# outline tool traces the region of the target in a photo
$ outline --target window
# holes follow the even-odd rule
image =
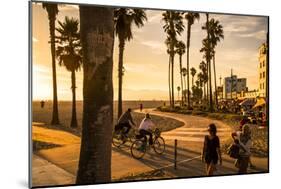
[[[260,73],[260,80],[262,77],[262,73]]]
[[[265,72],[263,72],[263,78],[265,78]]]
[[[262,89],[262,84],[260,84],[260,89]]]
[[[263,61],[263,67],[265,67],[265,61]]]

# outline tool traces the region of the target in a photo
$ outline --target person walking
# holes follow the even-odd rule
[[[202,161],[206,163],[206,175],[213,175],[214,171],[216,171],[216,166],[219,160],[220,165],[222,165],[221,151],[220,148],[220,142],[219,138],[216,133],[217,133],[217,129],[215,124],[210,124],[208,128],[209,135],[206,135],[204,139],[204,143],[202,155]]]
[[[140,112],[142,112],[143,108],[143,104],[141,102],[140,104]]]
[[[234,141],[239,147],[239,156],[235,163],[235,165],[238,169],[238,173],[240,174],[244,174],[248,172],[247,171],[250,161],[250,156],[251,154],[250,149],[252,145],[251,135],[251,131],[249,126],[248,124],[244,124],[242,128],[242,131],[239,131],[232,133],[232,137]]]

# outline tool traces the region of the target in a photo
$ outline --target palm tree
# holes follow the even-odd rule
[[[50,41],[51,48],[52,64],[52,71],[53,89],[53,108],[51,124],[54,125],[58,125],[59,123],[58,107],[57,90],[56,71],[56,62],[55,57],[56,59],[55,50],[55,24],[56,16],[58,13],[58,5],[54,3],[42,3],[43,8],[47,10],[49,22]]]
[[[185,52],[185,45],[183,41],[179,41],[176,45],[176,52],[179,56],[180,72],[181,85],[182,93],[181,104],[183,104],[183,85],[182,70],[182,56]]]
[[[177,39],[176,36],[181,34],[184,28],[184,26],[182,20],[182,14],[181,12],[173,11],[167,11],[162,14],[163,16],[162,20],[166,23],[165,24],[163,27],[164,31],[166,32],[168,36],[165,42],[168,48],[169,52],[169,57],[170,61],[169,62],[169,66],[171,69],[171,81],[168,82],[171,82],[171,100],[170,104],[173,109],[174,105],[174,63],[175,47],[177,43]]]
[[[177,87],[178,95],[178,101],[180,101],[179,94],[179,93],[181,89],[181,87],[179,86]]]
[[[204,56],[206,59],[208,73],[209,85],[209,111],[212,112],[213,112],[213,107],[212,90],[212,85],[211,80],[212,82],[211,75],[211,68],[210,59],[211,61],[213,51],[211,45],[210,38],[209,21],[209,15],[210,14],[206,13],[206,22],[205,26],[202,27],[202,29],[206,29],[207,33],[207,38],[202,40],[203,48],[199,51],[201,52],[205,52],[205,54]]]
[[[192,78],[192,86],[194,86],[194,77],[196,73],[196,70],[193,66],[190,70]]]
[[[184,99],[185,103],[187,99],[186,96],[187,92],[186,89],[187,91],[186,80],[185,78],[187,74],[187,69],[186,68],[182,68],[181,72],[183,77],[184,83],[184,90],[182,89],[184,95]]]
[[[118,74],[118,80],[119,78],[118,87],[118,118],[121,116],[122,112],[122,78],[124,74],[123,69],[124,71],[123,64],[123,56],[124,52],[125,44],[126,41],[130,41],[133,37],[132,29],[132,25],[135,24],[138,28],[142,27],[147,19],[145,11],[141,9],[118,8],[117,8],[114,12],[115,32],[115,33],[119,40],[119,53]]]
[[[81,40],[83,55],[83,109],[82,132],[80,154],[77,176],[76,180],[76,184],[106,183],[111,181],[111,163],[112,151],[111,147],[113,123],[113,87],[112,80],[113,58],[114,30],[114,12],[113,8],[89,6],[80,5],[80,24]]]
[[[188,108],[190,108],[190,96],[189,87],[190,89],[189,82],[189,50],[190,46],[191,30],[191,26],[194,24],[195,20],[199,20],[200,18],[200,17],[199,13],[189,12],[185,15],[185,17],[187,21],[187,42],[186,46],[187,50],[186,52],[187,56],[187,94]]]
[[[199,69],[201,70],[202,76],[202,80],[204,87],[204,99],[208,98],[207,97],[206,92],[206,85],[208,82],[208,74],[207,65],[203,60],[199,65]]]
[[[210,38],[210,42],[212,50],[213,50],[213,56],[212,54],[213,60],[214,77],[215,91],[215,95],[216,105],[218,105],[217,88],[216,77],[215,60],[215,48],[222,38],[223,39],[224,39],[223,28],[219,21],[212,18],[209,23]]]
[[[78,20],[73,18],[65,17],[65,19],[64,23],[58,21],[59,25],[59,28],[56,28],[59,34],[57,37],[59,44],[57,48],[56,55],[59,61],[59,65],[61,66],[65,66],[66,70],[71,72],[71,80],[72,86],[71,84],[72,94],[72,117],[70,126],[75,129],[78,125],[76,115],[76,79],[75,72],[79,70],[80,70],[82,62],[81,52],[80,35],[78,30],[78,26],[79,24]]]

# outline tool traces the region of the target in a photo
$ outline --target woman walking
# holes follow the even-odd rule
[[[205,136],[203,150],[202,157],[202,161],[206,163],[206,173],[209,177],[209,175],[213,175],[214,171],[216,171],[216,165],[218,162],[219,160],[221,166],[222,164],[222,160],[221,156],[220,143],[219,137],[216,135],[217,131],[215,124],[210,124],[208,128],[209,133],[210,134]]]
[[[251,154],[250,149],[252,145],[251,134],[250,128],[248,124],[244,124],[242,128],[242,131],[239,131],[232,133],[232,137],[235,143],[240,147],[239,152],[239,156],[235,163],[235,165],[238,169],[238,173],[241,174],[247,173],[247,169],[250,162],[250,156]]]

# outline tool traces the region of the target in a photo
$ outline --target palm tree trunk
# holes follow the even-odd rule
[[[206,61],[207,71],[207,78],[208,78],[206,83],[207,85],[207,89],[206,87],[207,91],[207,94],[206,99],[209,106],[209,65]]]
[[[187,92],[186,79],[185,77],[184,79],[184,86],[185,90],[184,95],[184,100],[186,103],[187,99],[187,95],[186,97]]]
[[[187,99],[188,109],[190,109],[190,91],[189,76],[189,54],[190,42],[190,38],[191,26],[188,22],[187,37],[187,52],[186,50],[187,58]]]
[[[106,8],[80,5],[80,22],[81,40],[83,52],[83,71],[84,76],[83,83],[83,109],[82,132],[80,155],[77,175],[76,184],[82,184],[105,183],[111,181],[111,161],[112,151],[111,147],[113,123],[113,87],[112,80],[113,58],[114,30],[114,16],[112,8]]]
[[[51,42],[51,47],[52,65],[52,70],[53,88],[53,109],[52,116],[51,125],[57,125],[61,123],[59,123],[58,108],[57,90],[56,67],[55,52],[55,14],[50,18],[49,16],[49,26]]]
[[[194,76],[192,76],[192,88],[194,85]]]
[[[183,106],[183,91],[184,91],[183,87],[183,83],[182,70],[182,55],[179,56],[180,68],[180,72],[181,86],[181,106]]]
[[[72,117],[70,126],[73,128],[77,128],[78,124],[77,125],[76,110],[76,85],[75,81],[76,81],[75,71],[72,71],[71,74],[72,88],[71,86],[72,90]]]
[[[122,114],[122,88],[123,72],[123,56],[125,44],[125,40],[122,38],[121,40],[120,38],[119,47],[119,54],[118,71],[118,117],[119,119]]]
[[[207,20],[207,40],[208,42],[207,63],[209,66],[209,93],[210,97],[209,95],[210,107],[210,112],[214,111],[213,110],[212,92],[211,73],[210,55],[210,43],[209,28],[209,15],[208,13],[206,14]]]
[[[170,107],[172,103],[171,102],[172,98],[171,100],[171,78],[170,74],[171,68],[171,55],[169,55],[169,62],[168,75],[168,79],[169,93],[169,101],[170,105],[169,103]]]
[[[215,101],[217,108],[218,106],[218,96],[217,91],[216,76],[215,61],[215,54],[214,52],[213,61],[213,65],[214,73],[214,77],[215,91]]]
[[[206,100],[206,83],[204,83],[204,100]]]
[[[171,96],[172,102],[171,107],[174,108],[174,55],[172,55],[171,60]]]

